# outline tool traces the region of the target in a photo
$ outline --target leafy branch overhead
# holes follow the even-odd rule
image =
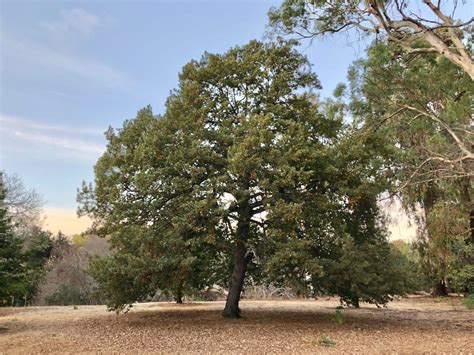
[[[368,98],[363,88],[358,94],[376,105],[381,104],[373,116],[372,123],[375,127],[395,121],[403,123],[404,127],[426,125],[440,133],[425,140],[419,146],[422,158],[400,184],[402,189],[413,182],[436,180],[443,178],[472,177],[474,158],[473,145],[472,105],[474,66],[470,48],[473,18],[464,21],[455,17],[462,3],[456,0],[447,2],[423,0],[421,5],[415,1],[401,0],[359,0],[337,1],[320,0],[308,1],[286,0],[278,9],[270,10],[270,21],[273,26],[288,35],[294,34],[298,38],[314,38],[321,35],[355,29],[378,39],[386,39],[385,43],[391,48],[389,52],[375,54],[375,49],[368,49],[373,54],[371,61],[375,62],[377,56],[386,61],[388,66],[368,69],[367,73],[371,78],[364,77],[366,89],[369,85],[376,86],[378,91],[371,91]],[[442,138],[442,143],[434,137]]]
[[[335,33],[351,29],[355,29],[370,35],[383,36],[396,43],[408,53],[437,53],[444,56],[467,73],[474,81],[474,63],[469,49],[463,36],[471,31],[474,18],[463,20],[454,18],[458,5],[459,0],[443,2],[439,1],[422,0],[423,6],[416,1],[404,0],[294,0],[285,0],[279,8],[270,10],[270,22],[286,34],[294,33],[300,38],[314,38],[319,35]]]

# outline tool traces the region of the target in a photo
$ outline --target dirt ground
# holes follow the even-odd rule
[[[335,309],[339,304],[337,299],[302,300],[292,301],[242,301],[243,319],[234,320],[221,318],[224,302],[207,302],[178,305],[167,303],[146,303],[137,305],[127,314],[118,316],[106,310],[104,306],[52,307],[0,308],[0,353],[79,352],[98,352],[141,353],[148,352],[171,353],[410,353],[474,353],[474,310],[465,309],[457,298],[437,299],[426,297],[411,297],[391,302],[386,309],[364,304],[360,309],[342,309],[343,324],[336,323]],[[324,336],[336,341],[333,346],[325,346],[319,343]]]

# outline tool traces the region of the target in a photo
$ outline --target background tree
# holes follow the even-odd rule
[[[417,247],[418,242],[409,242],[402,240],[395,240],[390,243],[400,258],[400,262],[406,264],[405,271],[408,277],[408,287],[411,292],[429,291],[433,284],[432,280],[433,278],[429,277],[424,269],[424,260],[421,254],[425,252],[426,249]]]
[[[421,230],[418,242],[418,247],[421,257],[421,269],[434,286],[433,290],[433,294],[443,296],[447,295],[449,290],[462,293],[472,293],[474,289],[474,244],[470,240],[466,241],[466,235],[469,234],[469,224],[468,217],[458,205],[454,201],[444,198],[437,201],[426,217],[425,226]]]
[[[13,222],[17,229],[20,229],[26,233],[28,228],[36,226],[40,223],[42,209],[44,202],[42,196],[33,189],[28,189],[19,175],[3,173],[4,186],[6,191],[6,194],[4,203]]]
[[[30,303],[36,293],[38,285],[45,272],[45,264],[51,253],[54,243],[49,232],[43,230],[39,225],[39,218],[41,202],[40,196],[33,190],[27,190],[19,176],[15,175],[7,175],[1,172],[2,187],[2,210],[5,232],[3,251],[5,260],[5,267],[15,274],[15,279],[9,281],[10,285],[5,285],[2,296],[5,302],[7,296],[12,298],[18,304]]]
[[[38,292],[35,294],[34,303],[38,305],[103,304],[103,299],[95,294],[97,284],[89,274],[88,270],[91,259],[98,257],[104,257],[109,254],[109,249],[107,240],[93,235],[82,234],[78,244],[71,241],[69,238],[60,233],[54,237],[54,245],[49,258],[44,268],[44,274],[38,286]]]
[[[330,175],[324,176],[324,170],[316,169],[313,178],[321,181],[323,185],[309,185],[302,197],[305,201],[296,221],[301,228],[299,237],[284,243],[270,260],[270,270],[276,279],[288,286],[297,287],[307,295],[338,295],[343,303],[358,307],[361,301],[384,305],[395,295],[405,294],[411,290],[407,271],[408,264],[402,261],[398,254],[387,242],[387,233],[384,227],[385,221],[377,203],[377,198],[389,185],[384,168],[392,154],[393,148],[383,144],[383,139],[375,135],[368,135],[361,131],[356,124],[348,124],[338,133],[338,141],[334,145],[332,165],[330,165]],[[334,115],[344,118],[344,111],[338,102],[327,102],[325,112],[330,117]],[[317,194],[317,190],[325,191],[324,198]],[[297,231],[300,228],[287,224]],[[279,215],[279,220],[285,219]]]
[[[0,304],[2,306],[15,304],[15,299],[21,298],[25,294],[27,287],[27,272],[25,266],[25,258],[22,252],[21,240],[15,237],[8,212],[4,202],[6,194],[3,181],[3,173],[0,173]]]
[[[370,48],[368,58],[357,62],[350,71],[351,92],[349,108],[352,116],[363,125],[368,134],[384,137],[385,145],[396,146],[391,162],[387,161],[386,172],[393,176],[394,189],[401,192],[406,206],[412,208],[423,207],[424,217],[421,221],[420,235],[426,269],[436,283],[435,292],[446,294],[446,281],[448,277],[448,266],[453,264],[445,258],[453,253],[452,243],[457,244],[461,234],[464,245],[474,244],[474,211],[471,197],[473,164],[466,151],[473,146],[471,102],[474,85],[468,75],[440,55],[432,54],[406,56],[401,54],[398,44],[377,44]],[[448,206],[456,206],[458,213],[448,213],[440,219],[439,208],[453,208]],[[451,229],[450,224],[459,225],[458,232],[443,232]],[[463,259],[469,264],[470,256]],[[465,218],[458,218],[460,212]],[[448,236],[452,237],[449,243]]]

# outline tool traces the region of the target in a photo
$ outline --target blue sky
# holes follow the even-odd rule
[[[266,29],[268,10],[281,2],[268,0],[190,1],[43,1],[1,0],[0,119],[0,169],[19,174],[27,186],[35,189],[44,196],[47,208],[75,210],[76,191],[82,180],[93,181],[93,166],[105,147],[103,132],[110,126],[119,128],[124,120],[132,118],[141,107],[151,104],[156,113],[163,113],[166,97],[177,84],[179,71],[188,60],[200,58],[204,51],[221,53],[233,46],[244,44],[252,39],[262,39]],[[345,79],[347,68],[352,61],[363,54],[363,48],[359,47],[356,40],[341,36],[315,40],[311,46],[303,45],[302,50],[310,59],[323,85],[322,96],[328,96],[337,84]]]

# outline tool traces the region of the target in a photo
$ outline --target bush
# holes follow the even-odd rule
[[[464,299],[462,303],[469,309],[474,309],[474,294],[470,294],[466,299]]]
[[[61,284],[54,293],[44,299],[48,305],[70,305],[85,304],[89,303],[88,296],[83,294],[79,288],[73,285]]]
[[[319,294],[338,295],[342,303],[353,306],[358,307],[360,302],[366,302],[378,305],[384,305],[396,295],[404,295],[411,290],[408,274],[410,266],[407,261],[398,251],[383,240],[374,242],[355,243],[349,238],[343,246],[343,254],[339,260],[324,260],[324,273],[319,277],[313,279],[315,289]]]

